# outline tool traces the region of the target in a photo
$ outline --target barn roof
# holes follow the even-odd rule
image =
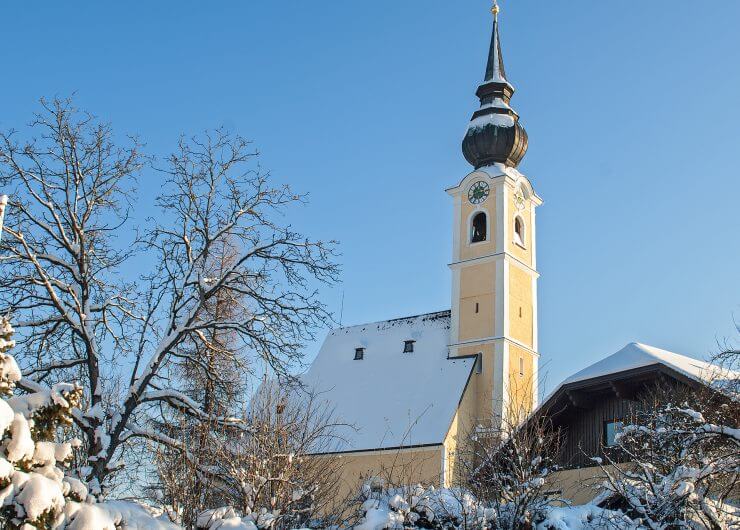
[[[719,367],[707,362],[644,344],[632,342],[613,354],[577,372],[563,381],[562,385],[652,365],[658,363],[669,367],[690,378],[700,382],[706,382],[714,378]]]
[[[604,388],[610,388],[619,395],[629,395],[629,387],[660,372],[692,384],[704,384],[722,392],[731,387],[730,383],[740,378],[740,374],[707,362],[644,344],[634,342],[628,344],[617,352],[579,371],[567,378],[551,392],[538,409],[544,411],[550,409],[562,399],[570,399],[573,403],[584,401],[583,393],[597,391]]]
[[[443,442],[471,373],[475,358],[448,359],[450,311],[439,312],[337,329],[329,333],[310,369],[301,379],[306,385],[320,393],[334,407],[337,419],[355,426],[357,430],[346,429],[341,435],[347,439],[336,450],[340,452],[439,444]],[[404,353],[404,342],[414,340],[414,352]],[[364,348],[363,360],[354,360],[356,348]]]

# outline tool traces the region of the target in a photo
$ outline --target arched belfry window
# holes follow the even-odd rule
[[[523,221],[520,216],[516,216],[514,220],[514,242],[519,245],[523,247],[525,246],[525,226]]]
[[[481,242],[487,240],[487,218],[485,212],[480,212],[475,214],[472,220],[471,231],[471,243]]]

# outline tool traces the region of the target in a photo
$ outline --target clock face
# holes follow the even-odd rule
[[[470,203],[475,204],[479,204],[485,201],[490,193],[489,186],[486,182],[482,181],[478,181],[473,184],[470,188],[468,194],[468,198]]]

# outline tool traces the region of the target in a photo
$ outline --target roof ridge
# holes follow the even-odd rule
[[[410,320],[433,315],[440,315],[451,316],[451,310],[449,309],[443,310],[435,311],[413,315],[402,317],[398,317],[390,319],[374,321],[350,325],[351,326],[343,326],[333,329],[332,332],[347,330],[360,327],[401,321],[406,320]]]

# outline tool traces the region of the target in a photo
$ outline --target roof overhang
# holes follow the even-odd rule
[[[595,397],[611,394],[621,399],[633,400],[637,398],[638,391],[651,384],[673,380],[684,384],[692,388],[711,387],[672,368],[661,363],[656,363],[636,368],[612,373],[592,378],[566,383],[557,388],[538,408],[531,417],[548,415],[553,419],[569,410],[575,409],[588,410],[595,404]]]

